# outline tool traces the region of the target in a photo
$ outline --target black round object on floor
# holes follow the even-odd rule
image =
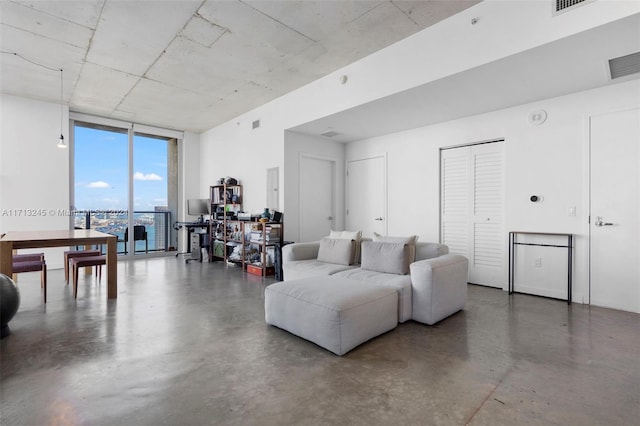
[[[20,292],[13,280],[9,277],[0,273],[0,333],[0,338],[4,338],[10,334],[8,323],[15,316],[20,304]]]

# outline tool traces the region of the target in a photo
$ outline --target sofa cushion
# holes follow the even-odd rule
[[[323,262],[344,265],[351,265],[354,263],[355,255],[355,248],[356,244],[355,240],[327,238],[322,238],[320,242],[317,259],[319,262]]]
[[[275,283],[265,288],[265,319],[267,323],[276,326],[315,343],[339,355],[343,355],[360,344],[396,327],[397,323],[397,292],[387,286],[366,283],[333,276],[327,276]]]
[[[362,259],[361,268],[367,270],[395,274],[405,274],[409,273],[409,266],[412,261],[410,257],[410,246],[402,243],[378,242],[367,242],[362,242]]]
[[[356,241],[360,240],[362,235],[362,231],[337,231],[331,230],[330,233],[329,238],[346,239],[352,240],[356,240]]]
[[[418,237],[417,235],[407,236],[409,237],[397,236],[384,236],[380,234],[373,232],[373,241],[378,242],[403,243],[402,244],[414,245],[417,243]]]
[[[449,248],[445,244],[426,242],[416,242],[416,248],[415,261],[433,258],[441,256],[449,253]]]
[[[338,272],[333,276],[341,277],[364,282],[374,285],[381,285],[390,287],[396,290],[398,294],[398,321],[402,323],[412,319],[412,283],[410,275],[406,275],[390,274],[366,270],[360,268],[356,268]]]
[[[360,246],[362,237],[362,230],[356,231],[337,231],[331,230],[328,238],[337,238],[342,239],[355,240],[355,244],[354,263],[360,263],[361,254],[361,250]]]
[[[322,262],[320,262],[315,259],[308,260],[290,261],[283,263],[284,278],[286,281],[317,276],[325,276],[334,274],[334,273],[358,267],[357,265],[349,265],[351,266]]]
[[[373,241],[378,242],[386,242],[393,243],[406,244],[410,246],[409,255],[410,260],[412,263],[415,259],[416,251],[416,247],[418,236],[414,235],[406,237],[400,236],[383,236],[379,234],[374,232],[373,235]]]

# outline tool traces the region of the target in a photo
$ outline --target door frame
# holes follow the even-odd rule
[[[337,159],[332,157],[300,152],[298,158],[298,174],[299,182],[302,175],[302,165],[304,159],[309,159],[327,161],[331,164],[331,177],[332,181],[330,185],[331,191],[331,205],[332,227],[336,224],[336,210],[337,178],[336,174],[337,172]],[[303,215],[303,200],[302,196],[303,190],[302,185],[298,184],[298,218],[299,216],[298,225],[298,236],[302,242],[304,234],[303,231],[304,220]]]
[[[583,126],[584,135],[583,142],[583,168],[584,172],[583,179],[584,184],[583,187],[584,203],[583,208],[586,213],[586,221],[584,221],[583,234],[586,238],[585,256],[586,260],[582,269],[583,276],[586,277],[586,289],[582,289],[582,301],[581,303],[591,305],[591,276],[592,252],[591,247],[592,243],[591,234],[591,207],[592,203],[591,180],[591,147],[592,143],[591,132],[592,117],[624,112],[640,108],[640,104],[629,104],[621,107],[601,109],[585,114]],[[574,253],[580,257],[580,252],[574,248]],[[574,265],[578,262],[574,261]]]
[[[348,169],[349,163],[357,161],[362,161],[382,158],[383,164],[383,180],[384,184],[383,191],[383,212],[384,216],[383,225],[383,235],[388,236],[389,215],[388,192],[388,153],[385,152],[380,154],[373,154],[365,157],[349,159],[345,159],[345,169],[344,173],[345,175],[345,228],[347,225],[347,220],[348,200],[350,199],[349,188],[349,182]]]

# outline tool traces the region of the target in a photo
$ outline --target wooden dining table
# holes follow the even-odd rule
[[[10,277],[13,273],[13,266],[12,257],[15,250],[39,248],[81,246],[89,246],[101,244],[107,244],[106,258],[107,280],[107,299],[117,299],[117,236],[93,230],[45,230],[43,231],[11,231],[4,234],[0,240],[0,272]]]

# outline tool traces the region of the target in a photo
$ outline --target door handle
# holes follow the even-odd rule
[[[607,226],[611,226],[615,225],[613,223],[605,222],[604,222],[602,217],[600,216],[596,216],[596,219],[594,223],[597,227]]]
[[[384,219],[382,217],[378,217],[378,218],[373,219],[376,221],[381,221]]]

